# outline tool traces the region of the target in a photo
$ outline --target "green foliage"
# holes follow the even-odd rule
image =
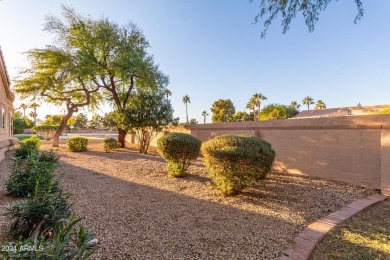
[[[247,121],[253,121],[253,113],[252,115],[247,113],[248,112],[245,112],[239,111],[233,115],[233,120],[234,122]]]
[[[155,137],[166,126],[177,124],[178,119],[173,118],[173,109],[169,100],[165,96],[163,91],[157,91],[159,92],[138,90],[136,93],[133,93],[127,109],[118,111],[117,114],[117,125],[122,129],[129,131],[134,134],[138,142],[140,153],[147,153],[151,139]]]
[[[189,122],[189,124],[198,124],[198,121],[195,119],[190,119]]]
[[[22,134],[25,129],[29,128],[30,124],[29,126],[27,119],[26,121],[19,112],[15,112],[14,114],[13,112],[13,133],[16,134]]]
[[[29,155],[25,161],[19,158],[16,159],[12,167],[12,171],[11,175],[6,183],[7,191],[16,197],[21,197],[34,196],[38,192],[45,190],[52,189],[58,185],[57,181],[53,181],[54,172],[58,165],[58,163],[54,161],[59,159],[52,153],[48,154],[46,153],[39,155],[37,153]]]
[[[112,129],[116,127],[116,114],[115,112],[111,112],[109,113],[105,113],[101,121],[104,127]]]
[[[233,135],[222,135],[203,143],[201,149],[205,160],[205,164],[208,170],[214,185],[226,195],[233,195],[239,192],[246,187],[251,185],[255,182],[264,178],[271,169],[275,156],[275,152],[267,142],[257,138],[249,136]]]
[[[313,98],[309,96],[306,96],[302,101],[303,105],[307,105],[307,109],[309,110],[310,109],[310,105],[314,104]]]
[[[64,219],[57,222],[54,228],[55,232],[48,238],[44,232],[37,232],[33,236],[26,239],[21,237],[15,242],[6,242],[3,244],[3,248],[13,249],[11,250],[1,250],[0,253],[5,259],[80,259],[86,259],[94,252],[93,248],[88,247],[87,243],[92,240],[95,236],[93,233],[86,231],[84,227],[80,225],[81,219],[72,214],[72,215],[68,220]],[[40,237],[36,234],[41,233]]]
[[[261,120],[270,120],[285,119],[290,118],[295,116],[300,112],[291,106],[282,105],[278,104],[269,104],[262,109],[260,116]]]
[[[313,31],[316,23],[318,22],[320,13],[324,11],[332,0],[312,1],[288,0],[261,0],[259,14],[255,18],[255,22],[258,22],[260,19],[265,18],[264,25],[264,29],[260,36],[265,37],[267,31],[269,27],[272,23],[278,16],[282,16],[282,21],[283,33],[286,33],[290,28],[290,24],[293,18],[302,14],[305,20],[305,22],[308,28],[309,32]],[[362,7],[362,0],[354,0],[358,10],[358,12],[355,18],[355,23],[363,17],[364,11]]]
[[[59,126],[64,117],[65,116],[60,114],[56,114],[54,115],[46,115],[45,117],[45,121],[44,119],[43,125],[50,125]]]
[[[120,148],[120,144],[118,143],[116,139],[112,138],[106,138],[102,140],[102,141],[104,148],[105,152],[108,153],[117,149]]]
[[[233,121],[233,116],[235,113],[235,108],[231,100],[229,99],[223,100],[225,99],[220,99],[216,101],[215,101],[212,106],[211,111],[213,113],[212,117],[212,121],[213,123],[224,122],[229,122]]]
[[[21,236],[27,238],[38,228],[39,230],[37,235],[42,235],[50,237],[53,233],[57,233],[54,229],[57,223],[64,219],[70,218],[71,213],[68,201],[70,194],[65,192],[61,189],[58,189],[58,185],[52,185],[49,190],[38,192],[35,196],[28,199],[13,206],[8,209],[8,214],[13,220],[10,230],[11,234],[15,237]]]
[[[74,127],[77,129],[82,129],[86,128],[88,121],[88,119],[86,115],[82,113],[79,113],[75,118]]]
[[[35,126],[31,129],[39,135],[43,136],[45,140],[49,140],[53,138],[54,135],[58,128],[58,126],[52,125],[38,125],[40,126]]]
[[[158,151],[163,158],[168,162],[167,167],[169,175],[175,177],[180,177],[185,175],[187,170],[190,165],[192,161],[196,160],[199,155],[200,148],[201,144],[200,140],[188,134],[182,133],[169,133],[169,134],[158,139],[157,143],[157,147]]]
[[[60,157],[57,153],[52,150],[48,151],[42,151],[39,156],[39,161],[41,162],[48,163],[59,164],[59,159]]]
[[[67,140],[67,149],[72,152],[78,152],[87,151],[88,141],[88,139],[84,137],[76,136],[75,137],[71,137],[68,139]]]
[[[390,114],[390,109],[383,109],[380,114],[386,114],[386,115]]]
[[[15,157],[20,158],[26,158],[30,155],[37,153],[40,146],[40,139],[36,136],[32,136],[26,139],[25,139],[19,143],[19,147],[15,150]]]

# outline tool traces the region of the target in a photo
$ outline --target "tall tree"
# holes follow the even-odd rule
[[[161,72],[158,65],[155,64],[153,56],[148,54],[147,51],[149,44],[142,32],[136,25],[132,23],[122,26],[105,18],[95,19],[77,14],[73,9],[67,7],[63,7],[63,21],[59,18],[52,16],[47,17],[46,30],[54,34],[59,45],[68,49],[70,53],[76,53],[79,67],[83,70],[84,75],[88,75],[88,79],[92,80],[96,87],[103,89],[104,98],[112,104],[116,110],[121,110],[126,109],[132,92],[137,89],[155,89],[160,86],[165,87],[169,82],[168,77]],[[118,133],[118,142],[125,148],[125,139],[128,132],[124,129],[117,127]]]
[[[24,103],[23,102],[20,106],[20,107],[23,111],[23,117],[26,121],[26,109],[28,109],[28,105]]]
[[[306,1],[298,0],[260,0],[260,9],[259,14],[255,18],[255,22],[257,22],[263,18],[265,19],[264,24],[264,29],[261,35],[264,38],[269,27],[272,23],[279,15],[282,17],[282,21],[283,33],[286,33],[290,28],[290,24],[293,18],[295,18],[298,14],[302,14],[305,20],[305,22],[308,28],[309,32],[313,31],[316,23],[318,22],[320,13],[321,13],[325,10],[332,0],[304,0]],[[355,2],[357,9],[357,14],[354,20],[355,23],[363,17],[364,11],[362,5],[362,0],[352,0]],[[251,0],[252,3],[254,0]]]
[[[208,117],[209,115],[205,109],[202,113],[202,115],[204,118],[204,125],[206,122],[207,115]]]
[[[35,102],[34,101],[31,105],[30,103],[30,108],[32,108],[34,112],[34,118],[33,116],[34,124],[35,125],[36,125],[37,109],[37,108],[41,106]]]
[[[310,105],[314,104],[313,98],[309,96],[308,96],[304,98],[302,102],[304,104],[302,105],[307,105],[307,109],[310,110]]]
[[[292,101],[289,106],[293,109],[298,110],[299,110],[299,109],[301,105],[297,103],[299,102],[295,101]]]
[[[224,122],[232,122],[233,120],[233,116],[235,113],[235,108],[231,100],[229,99],[223,100],[225,99],[220,99],[216,101],[215,101],[212,106],[211,111],[213,113],[212,117],[212,121],[213,123]]]
[[[255,93],[251,98],[248,103],[247,102],[246,108],[253,110],[254,117],[254,121],[256,121],[260,120],[260,114],[261,102],[268,99],[267,98],[267,97],[260,93]]]
[[[88,121],[88,120],[87,116],[83,113],[79,113],[75,118],[74,126],[79,129],[81,129],[86,128]]]
[[[182,101],[185,105],[186,109],[186,123],[189,124],[188,115],[188,113],[187,104],[192,102],[190,102],[190,97],[187,95],[185,95],[182,100]]]
[[[139,90],[135,93],[133,93],[126,110],[117,111],[116,114],[118,126],[134,134],[139,144],[139,153],[147,153],[151,140],[168,125],[177,124],[178,119],[173,118],[173,109],[169,100],[166,99],[165,94],[161,91]]]
[[[172,94],[172,92],[168,89],[167,88],[163,90],[163,94],[165,95],[167,100],[169,99],[169,98]]]
[[[320,109],[324,109],[328,106],[321,100],[318,100],[316,103],[315,108],[313,108],[317,110]]]
[[[63,49],[53,46],[49,46],[43,49],[35,49],[31,50],[26,53],[29,64],[27,68],[22,70],[19,77],[14,87],[16,93],[20,94],[21,98],[37,98],[44,102],[50,103],[57,106],[61,106],[65,104],[67,111],[62,120],[53,138],[53,146],[58,148],[59,142],[59,137],[66,126],[68,121],[78,109],[85,106],[89,106],[93,107],[97,105],[100,97],[98,93],[99,88],[92,85],[90,81],[84,76],[83,72],[84,68],[80,66],[74,54],[66,50],[65,45]]]

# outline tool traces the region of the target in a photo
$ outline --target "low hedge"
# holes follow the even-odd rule
[[[88,141],[89,140],[85,137],[82,137],[76,136],[74,137],[70,137],[67,141],[67,149],[72,152],[78,152],[87,151]]]
[[[157,143],[157,147],[158,151],[163,158],[167,161],[167,169],[170,176],[176,177],[180,177],[185,175],[187,170],[190,165],[192,161],[196,160],[199,155],[201,143],[199,139],[188,134],[182,133],[169,133],[169,134],[158,139]]]
[[[258,180],[264,179],[271,168],[276,154],[269,143],[260,139],[251,136],[237,135],[222,135],[203,143],[201,148],[205,161],[206,166],[212,179],[212,183],[226,195],[233,195],[239,192],[246,187],[251,185]]]

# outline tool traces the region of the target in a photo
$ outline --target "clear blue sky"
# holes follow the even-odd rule
[[[320,19],[313,33],[309,34],[302,18],[299,17],[292,22],[291,30],[283,35],[279,20],[274,22],[265,39],[261,39],[262,24],[252,24],[253,20],[258,10],[259,1],[217,0],[143,0],[111,1],[1,0],[0,5],[0,42],[11,78],[17,77],[16,67],[24,65],[22,52],[35,47],[41,47],[51,43],[51,36],[42,30],[45,15],[50,14],[60,15],[61,3],[74,7],[78,12],[96,17],[105,16],[121,24],[132,21],[138,24],[143,30],[151,45],[150,52],[154,55],[163,72],[170,76],[170,88],[173,93],[172,100],[176,115],[185,121],[185,108],[181,100],[184,95],[190,95],[189,117],[202,121],[201,112],[205,110],[209,111],[213,102],[220,98],[231,98],[237,111],[243,110],[248,99],[256,92],[264,93],[269,99],[263,104],[276,103],[288,104],[293,100],[300,102],[308,94],[316,100],[321,99],[330,107],[351,106],[360,103],[364,105],[390,104],[390,0],[364,1],[365,15],[357,25],[353,23],[357,10],[353,0],[333,1],[325,12],[321,14]],[[41,118],[47,113],[54,113],[45,106],[37,111]]]

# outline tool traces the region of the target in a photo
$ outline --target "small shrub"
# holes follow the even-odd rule
[[[110,153],[110,152],[119,148],[120,148],[120,144],[118,143],[116,139],[112,138],[106,138],[102,140],[102,141],[104,148],[104,149],[106,153]]]
[[[57,164],[58,166],[60,156],[55,152],[52,150],[48,151],[44,151],[40,153],[39,157],[39,161],[41,162]]]
[[[36,235],[43,235],[49,237],[56,232],[55,229],[57,223],[62,220],[70,217],[71,213],[70,209],[71,205],[68,203],[69,193],[64,193],[61,188],[59,191],[56,186],[53,185],[49,190],[39,192],[34,196],[9,208],[8,209],[8,214],[13,221],[9,232],[15,237],[21,236],[25,238],[29,237],[33,233],[39,233]]]
[[[86,231],[84,227],[79,224],[81,220],[73,214],[68,220],[63,219],[57,222],[54,229],[55,231],[51,237],[45,236],[44,232],[40,232],[33,233],[31,237],[27,238],[20,237],[16,242],[5,242],[2,246],[2,248],[13,250],[0,250],[0,256],[4,256],[4,259],[87,259],[94,252],[94,248],[90,248],[87,243],[95,237],[93,233]],[[36,235],[40,233],[40,236]]]
[[[163,158],[167,161],[167,169],[170,176],[176,177],[180,177],[185,175],[186,171],[190,165],[192,161],[196,160],[199,155],[201,143],[199,139],[188,134],[182,133],[170,133],[167,135],[162,137],[157,141],[157,145],[158,151]]]
[[[78,152],[87,151],[88,141],[88,139],[84,137],[75,136],[77,137],[72,137],[67,140],[67,149],[72,152]]]
[[[15,157],[20,158],[26,158],[30,155],[38,153],[38,152],[40,145],[40,140],[37,136],[33,136],[26,139],[25,139],[19,143],[19,147],[15,150]]]
[[[208,169],[213,184],[224,193],[227,195],[234,195],[246,187],[251,185],[258,180],[265,178],[267,174],[271,169],[275,156],[275,152],[269,143],[260,139],[251,136],[229,135],[223,135],[215,138],[202,144],[202,153],[205,159],[205,164]]]
[[[22,197],[33,196],[39,191],[48,190],[53,185],[58,186],[58,182],[53,182],[54,172],[58,164],[51,162],[40,161],[40,157],[38,154],[34,154],[27,157],[27,160],[23,160],[18,157],[12,167],[12,171],[11,175],[6,183],[7,191],[16,197]]]
[[[40,135],[44,137],[45,140],[51,140],[54,136],[54,135],[58,128],[58,126],[50,125],[41,125],[39,126],[35,126],[31,129],[35,132]]]

